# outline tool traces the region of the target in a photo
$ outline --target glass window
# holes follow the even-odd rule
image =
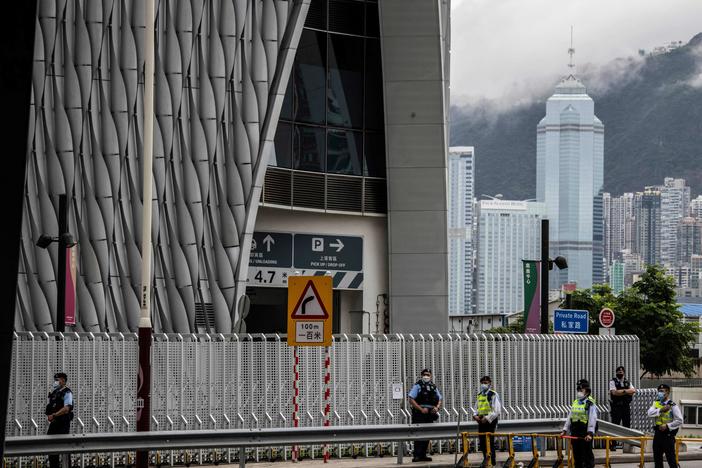
[[[294,69],[294,108],[297,121],[325,124],[326,78],[326,33],[304,29],[300,41],[296,57]]]
[[[293,135],[293,145],[294,169],[309,171],[321,172],[325,172],[325,151],[326,147],[325,138],[325,128],[295,125]]]
[[[307,16],[305,20],[305,26],[312,28],[326,30],[327,26],[327,0],[311,0]]]
[[[385,144],[384,133],[366,132],[365,135],[364,158],[364,175],[374,177],[385,177],[386,173]]]
[[[697,425],[697,406],[687,406],[687,405],[683,407],[683,414],[684,424]]]
[[[328,96],[327,107],[329,124],[342,127],[363,128],[363,52],[363,38],[329,34],[328,51],[329,69]]]
[[[335,31],[349,34],[364,35],[364,3],[357,0],[329,0],[329,31]]]
[[[382,130],[384,126],[384,113],[382,71],[380,44],[380,40],[368,39],[366,42],[366,64],[365,87],[365,127],[371,129]]]
[[[327,137],[327,172],[333,173],[353,175],[362,175],[362,163],[361,159],[362,151],[362,133],[348,130],[334,129],[329,129]]]
[[[366,36],[379,37],[379,23],[378,4],[370,2],[366,4]]]
[[[288,81],[284,98],[281,109],[280,118],[282,120],[293,120],[293,75],[291,75]]]
[[[292,156],[292,125],[284,122],[280,122],[276,131],[274,146],[274,156],[270,162],[270,165],[286,168],[291,168]]]

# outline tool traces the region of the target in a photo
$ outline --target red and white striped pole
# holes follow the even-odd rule
[[[299,427],[299,415],[298,417],[299,409],[298,403],[299,391],[298,385],[299,377],[299,358],[297,350],[297,346],[293,346],[294,362],[293,370],[294,374],[293,389],[293,425],[295,428]],[[298,459],[298,446],[293,444],[292,451],[292,461],[297,463]]]
[[[330,347],[326,346],[325,349],[325,360],[324,364],[325,368],[324,379],[324,421],[323,425],[326,427],[330,426],[330,413],[331,407],[330,403],[331,389],[331,377],[330,354]],[[327,463],[330,457],[329,448],[329,444],[324,444],[323,451],[324,463]]]

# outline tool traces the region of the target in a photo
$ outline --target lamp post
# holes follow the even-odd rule
[[[139,361],[139,368],[137,378],[137,432],[146,432],[150,431],[151,361],[152,327],[150,304],[151,306],[151,247],[152,203],[152,176],[154,97],[154,61],[155,33],[154,29],[155,11],[155,0],[146,0],[144,4],[145,12],[144,51],[144,127],[143,150],[143,193],[142,198],[143,202],[141,251],[142,257],[140,307],[140,315],[138,327]],[[149,450],[137,450],[136,455],[136,468],[149,468]]]
[[[57,309],[55,329],[58,332],[65,332],[66,273],[66,260],[68,249],[76,244],[73,240],[72,235],[68,232],[67,209],[67,194],[59,194],[58,224],[59,232],[58,237],[54,237],[44,234],[41,235],[36,243],[37,246],[44,249],[48,248],[51,243],[58,242],[58,256],[57,281]]]
[[[541,259],[540,263],[541,273],[541,282],[540,321],[540,330],[541,334],[549,334],[549,319],[548,306],[549,300],[548,296],[549,288],[549,272],[555,263],[559,270],[568,268],[566,257],[558,256],[553,260],[549,258],[549,219],[542,219],[541,228]]]

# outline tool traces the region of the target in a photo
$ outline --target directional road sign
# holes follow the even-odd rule
[[[554,333],[578,333],[587,334],[589,330],[589,312],[586,310],[556,309],[554,312]]]
[[[288,233],[266,232],[254,232],[252,241],[249,265],[253,267],[271,267],[288,268],[292,267],[292,234]]]
[[[363,238],[359,237],[301,234],[294,234],[294,264],[296,268],[314,270],[325,270],[362,271]]]
[[[289,276],[288,281],[288,314],[287,343],[291,346],[331,346],[332,338],[332,278],[328,276]]]

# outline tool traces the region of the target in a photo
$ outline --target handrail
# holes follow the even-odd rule
[[[429,439],[452,439],[456,437],[457,428],[454,422],[426,424],[367,425],[359,426],[284,428],[209,430],[158,431],[140,432],[93,433],[61,435],[17,436],[6,438],[5,455],[9,457],[53,453],[90,453],[144,450],[161,450],[281,446],[352,443],[395,442]],[[514,431],[535,432],[554,432],[560,430],[563,421],[559,419],[541,420],[506,420],[501,422],[501,427]],[[467,421],[460,425],[459,431],[477,428],[477,422]]]

